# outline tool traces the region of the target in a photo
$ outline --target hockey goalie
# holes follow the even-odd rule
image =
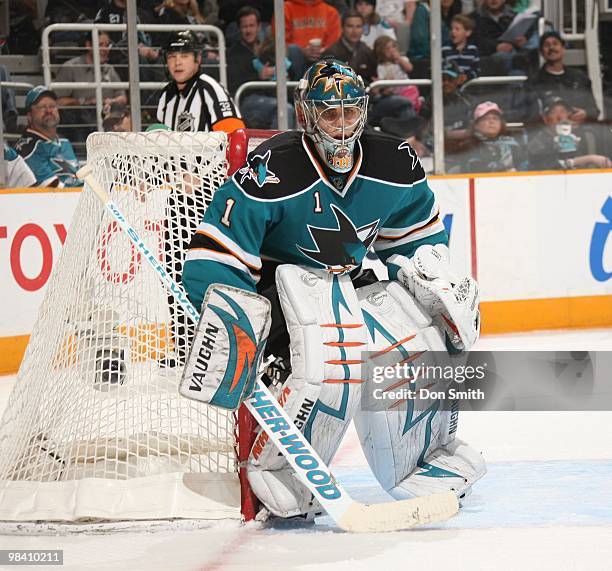
[[[216,193],[191,242],[182,277],[192,302],[205,312],[215,312],[239,346],[237,368],[253,366],[262,350],[270,363],[264,375],[288,413],[325,462],[331,462],[350,421],[354,419],[367,460],[381,486],[398,500],[451,490],[463,499],[486,470],[482,456],[456,437],[457,410],[443,398],[432,399],[420,413],[404,402],[366,410],[362,396],[373,391],[367,361],[382,355],[396,355],[405,363],[427,352],[461,353],[469,351],[479,335],[479,293],[474,279],[454,275],[450,266],[446,232],[418,157],[408,143],[385,134],[365,130],[368,98],[361,78],[344,63],[328,58],[309,67],[296,89],[295,108],[302,131],[285,132],[266,141],[249,154],[247,161]],[[263,432],[256,439],[248,464],[249,481],[267,514],[284,517],[315,515],[320,508]],[[361,266],[368,251],[372,249],[387,267],[390,281],[379,281]],[[211,301],[211,284],[223,284],[245,295],[240,305],[228,304],[228,296]],[[224,404],[224,387],[216,385],[212,374],[196,389],[208,391],[212,404]],[[197,356],[208,355],[209,335],[197,336],[186,369]],[[238,394],[244,399],[253,382],[247,373]],[[258,325],[245,333],[248,320]],[[230,388],[235,389],[237,372]]]

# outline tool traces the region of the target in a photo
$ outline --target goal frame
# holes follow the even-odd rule
[[[255,436],[256,423],[244,406],[235,413],[234,432],[234,439],[237,449],[235,454],[237,470],[237,476],[240,488],[242,518],[246,521],[253,520],[257,512],[257,501],[249,486],[246,474],[246,464]],[[228,137],[227,152],[227,159],[229,167],[226,174],[226,179],[244,164],[247,154],[252,146],[254,140],[262,140],[270,137],[275,132],[256,130],[242,130],[232,134]],[[22,520],[16,524],[23,528],[28,527]],[[79,527],[79,523],[73,524],[69,522],[68,527]],[[117,521],[113,521],[110,527],[117,528]],[[25,487],[22,493],[27,494]],[[2,525],[2,529],[6,529],[6,525]]]

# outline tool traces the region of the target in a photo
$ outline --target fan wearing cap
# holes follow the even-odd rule
[[[239,113],[226,89],[216,81],[200,71],[202,57],[200,47],[194,34],[188,30],[176,34],[169,43],[166,49],[166,61],[168,71],[172,78],[163,91],[158,104],[157,113],[157,121],[177,131],[223,131],[230,133],[245,126]]]
[[[450,153],[457,151],[470,137],[470,125],[472,117],[472,103],[466,94],[459,91],[461,71],[456,63],[452,61],[447,61],[442,69],[442,82],[444,110],[445,150]],[[431,120],[433,107],[431,95],[425,99],[421,114],[425,118]]]
[[[599,113],[592,92],[591,81],[583,72],[578,69],[566,66],[564,62],[565,52],[565,42],[557,31],[548,31],[541,36],[539,45],[541,56],[546,61],[529,81],[530,88],[540,102],[552,96],[562,97],[570,107],[570,120],[575,123],[581,123],[587,121],[596,121]],[[532,119],[538,119],[538,111],[535,106],[532,112]]]
[[[612,168],[612,161],[603,154],[598,153],[596,137],[589,129],[571,123],[572,106],[562,98],[557,96],[553,96],[544,100],[543,104],[542,121],[543,125],[529,141],[529,156],[530,168],[534,170],[552,170],[586,168]]]
[[[486,101],[479,104],[474,110],[472,126],[472,145],[464,161],[465,172],[511,172],[524,169],[525,162],[521,148],[513,137],[505,135],[505,123],[501,109],[495,102]]]
[[[33,88],[27,93],[25,103],[28,122],[27,127],[15,146],[16,151],[23,157],[35,176],[37,186],[61,187],[66,186],[81,186],[82,182],[75,176],[79,166],[74,150],[68,139],[59,137],[57,133],[57,129],[60,119],[56,93],[41,85]]]

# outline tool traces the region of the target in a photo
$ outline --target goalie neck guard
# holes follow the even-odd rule
[[[298,119],[305,132],[314,143],[319,154],[327,166],[336,172],[343,173],[350,171],[353,165],[355,143],[364,129],[367,113],[368,98],[363,81],[349,66],[335,59],[330,59],[315,63],[308,69],[296,88],[295,97],[295,106]]]

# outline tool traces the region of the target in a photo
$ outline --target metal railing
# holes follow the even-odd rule
[[[469,90],[470,87],[482,85],[504,85],[525,82],[529,78],[525,75],[518,75],[514,76],[484,76],[473,79],[465,83],[460,90]],[[368,91],[378,88],[412,86],[431,86],[433,80],[429,79],[404,79],[400,80],[378,80],[371,83],[368,87]],[[238,109],[240,109],[240,102],[247,92],[257,90],[268,90],[273,91],[276,87],[276,81],[252,81],[243,83],[236,91],[234,98],[235,103]],[[296,81],[287,81],[287,87],[295,87],[299,83]],[[444,172],[443,165],[434,165],[436,172]],[[522,126],[522,123],[512,123],[511,126],[516,127]],[[444,141],[444,128],[442,123],[441,128],[442,132],[441,137]],[[434,124],[434,132],[436,127]]]
[[[42,35],[42,44],[43,72],[45,85],[51,89],[56,90],[66,89],[85,90],[95,89],[96,109],[96,125],[98,130],[102,130],[103,90],[123,89],[127,91],[130,82],[103,82],[101,78],[101,68],[99,50],[99,32],[127,32],[127,24],[54,24],[45,28]],[[52,80],[52,68],[55,64],[51,64],[51,51],[54,49],[50,42],[50,34],[57,32],[71,32],[91,32],[91,50],[93,62],[94,76],[94,82],[57,82]],[[215,26],[207,25],[189,25],[181,26],[154,24],[137,24],[137,32],[156,32],[160,33],[190,30],[194,32],[210,33],[217,38],[218,62],[220,82],[224,87],[227,83],[227,72],[225,39],[222,30]],[[140,90],[151,91],[162,89],[168,82],[140,82]]]
[[[234,96],[234,102],[237,108],[240,109],[240,102],[245,92],[257,90],[275,90],[277,85],[277,81],[252,81],[241,84],[238,88]],[[298,85],[298,81],[287,81],[285,85],[289,88],[293,88]]]

